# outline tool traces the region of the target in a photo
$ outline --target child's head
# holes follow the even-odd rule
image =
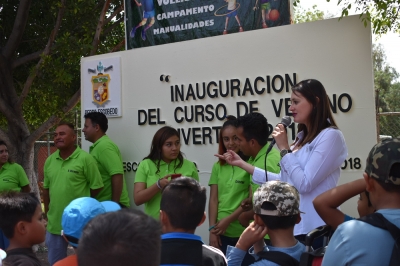
[[[161,212],[162,210],[162,216],[166,214],[171,226],[176,229],[182,229],[188,231],[193,231],[203,222],[205,218],[206,192],[206,188],[200,185],[195,179],[187,177],[181,177],[173,180],[163,189],[160,207]],[[161,221],[163,224],[163,217]]]
[[[226,117],[226,121],[223,124],[220,130],[219,137],[219,148],[218,153],[220,154],[224,154],[228,150],[232,150],[236,152],[236,153],[240,151],[239,150],[236,139],[236,131],[237,121],[236,117],[230,115]]]
[[[256,190],[253,197],[253,207],[255,214],[259,216],[269,230],[293,228],[296,223],[300,222],[300,209],[299,211],[300,198],[299,193],[295,187],[285,182],[279,181],[268,181]]]
[[[119,211],[106,213],[99,215],[90,221],[86,226],[83,231],[77,251],[78,263],[81,266],[125,265],[146,266],[156,266],[160,265],[161,248],[161,230],[160,223],[153,218],[145,214],[139,210],[134,210],[125,208]]]
[[[63,230],[62,234],[66,241],[71,245],[76,248],[78,247],[78,243],[82,233],[83,229],[89,221],[98,215],[108,212],[116,211],[121,209],[119,205],[112,201],[108,201],[100,202],[93,198],[89,197],[82,197],[74,200],[65,208],[62,217],[62,226]]]
[[[24,193],[11,191],[0,194],[0,227],[3,231],[5,236],[11,240],[18,239],[31,246],[44,242],[46,230],[46,222],[43,218],[41,206],[40,202],[33,193]]]
[[[367,158],[367,159],[364,177],[368,176],[368,177],[372,178],[377,181],[380,186],[387,192],[400,194],[400,138],[395,138],[393,139],[387,139],[375,145],[371,150]],[[373,200],[370,201],[374,204]]]

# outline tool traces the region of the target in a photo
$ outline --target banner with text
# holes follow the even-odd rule
[[[205,0],[125,0],[126,22],[126,39],[127,49],[137,48],[162,44],[171,43],[207,37],[253,30],[290,24],[291,20],[291,8],[289,0],[252,0],[248,1],[238,0],[223,0],[225,1]]]

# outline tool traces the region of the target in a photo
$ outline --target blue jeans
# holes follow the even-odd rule
[[[68,244],[62,236],[49,233],[50,232],[46,231],[46,238],[45,243],[48,249],[48,261],[51,266],[57,262],[58,261],[63,259],[68,256],[67,255],[67,250]]]
[[[5,236],[1,229],[0,230],[0,248],[4,250],[6,250],[7,249],[9,245],[9,241]]]
[[[226,255],[227,246],[229,245],[235,247],[236,244],[239,239],[240,238],[234,238],[221,235],[220,234],[221,244],[221,251]],[[243,266],[247,266],[254,263],[255,262],[255,258],[247,252],[243,260],[241,265]]]

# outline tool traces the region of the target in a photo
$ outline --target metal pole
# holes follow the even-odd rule
[[[45,133],[47,134],[47,142],[48,156],[47,157],[51,156],[50,155],[50,132]]]
[[[77,130],[76,135],[77,133],[76,143],[77,147],[79,144],[79,139],[80,135],[79,128],[80,130],[78,123],[78,110],[75,109],[75,126]]]

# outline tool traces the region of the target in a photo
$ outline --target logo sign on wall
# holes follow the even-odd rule
[[[97,111],[103,113],[108,117],[121,117],[121,82],[120,61],[120,57],[115,57],[94,61],[89,61],[82,64],[81,73],[83,88],[83,93],[85,94],[83,106],[85,109],[85,113]]]
[[[252,0],[248,1],[240,0],[190,0],[125,0],[126,22],[126,39],[127,49],[129,49],[196,39],[213,36],[229,34],[290,24],[291,20],[291,8],[290,0]]]

